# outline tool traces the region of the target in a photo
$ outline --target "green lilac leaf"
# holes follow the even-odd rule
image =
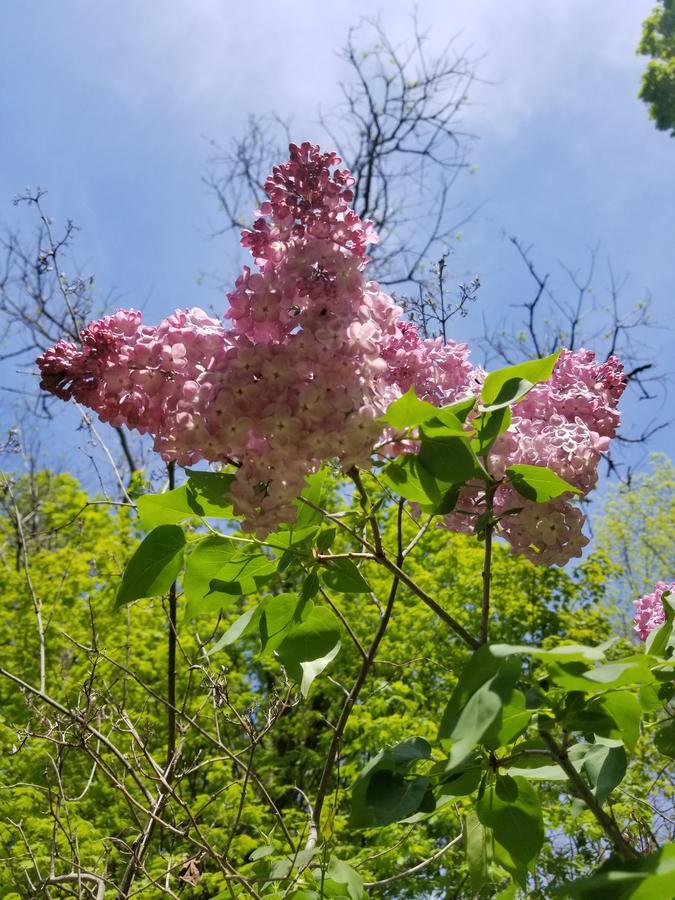
[[[410,776],[409,771],[417,761],[431,759],[431,747],[425,739],[418,737],[409,738],[390,748],[380,751],[363,769],[352,787],[350,823],[355,829],[386,825],[399,819],[391,817],[401,814],[401,818],[407,818],[426,804],[431,805],[432,798],[429,792],[429,779],[425,776]],[[371,783],[379,773],[386,773],[390,776],[389,781],[380,781],[380,787],[369,794]],[[384,787],[387,783],[398,802],[393,804],[388,798]],[[404,783],[418,786],[412,789],[404,789]],[[419,805],[414,808],[413,800]]]
[[[482,403],[484,411],[491,411],[498,408],[515,403],[527,394],[535,384],[547,381],[550,377],[561,351],[557,352],[547,357],[529,361],[516,365],[503,368],[487,375],[482,388]]]
[[[136,501],[141,527],[148,531],[162,524],[177,524],[197,515],[189,504],[188,499],[188,490],[187,485],[183,485],[173,490],[157,494],[144,494],[138,497]]]
[[[627,760],[625,749],[621,741],[602,738],[596,738],[596,743],[591,746],[584,756],[583,769],[587,776],[597,800],[600,804],[604,803],[614,788],[620,784],[626,772]]]
[[[143,540],[136,549],[125,569],[115,598],[115,607],[119,608],[138,599],[150,597],[157,597],[166,594],[182,568],[186,540],[183,530],[175,524],[165,524],[154,528]]]
[[[224,536],[210,535],[200,540],[187,559],[184,584],[188,616],[197,616],[207,612],[217,612],[228,599],[257,591],[260,583],[275,573],[278,562],[260,551],[258,547]]]
[[[194,514],[200,516],[208,518],[233,518],[232,503],[229,497],[229,492],[235,477],[234,473],[186,470],[188,476],[187,489],[187,495],[188,503]]]
[[[315,607],[300,621],[294,622],[288,629],[283,641],[278,647],[276,653],[291,679],[300,685],[301,693],[306,697],[314,680],[338,654],[340,647],[340,625],[333,613],[327,607]]]
[[[306,487],[302,491],[300,496],[315,506],[321,506],[323,492],[328,472],[323,468],[305,478]],[[298,498],[294,503],[298,510],[295,520],[296,529],[321,523],[323,519],[323,514]]]
[[[508,429],[512,420],[512,410],[507,406],[490,412],[484,412],[474,418],[471,424],[475,432],[475,436],[472,441],[472,445],[479,456],[488,452],[498,437]]]
[[[410,454],[401,457],[385,466],[379,476],[383,483],[399,496],[410,501],[435,506],[441,503],[445,493],[451,485],[447,484],[440,484],[432,473],[424,466],[416,455]]]
[[[492,830],[495,841],[502,845],[515,862],[527,867],[538,855],[544,843],[544,829],[541,809],[538,794],[525,778],[520,776],[497,775],[494,783],[488,785],[476,805],[476,812],[481,823]]]
[[[331,854],[325,874],[322,880],[320,869],[317,873],[318,879],[322,886],[322,891],[326,897],[340,897],[349,900],[364,900],[366,894],[363,885],[363,880],[356,870],[347,863]]]
[[[549,662],[547,668],[551,679],[558,685],[568,691],[581,691],[589,693],[600,693],[627,685],[640,685],[654,682],[655,678],[649,667],[648,658],[643,655],[634,655],[623,660],[619,663],[609,663],[589,669],[581,662],[573,662],[565,663],[553,661]]]
[[[653,630],[648,636],[645,643],[645,651],[654,656],[666,657],[670,653],[675,652],[675,595],[667,590],[662,596],[662,603],[664,608],[665,620],[663,624],[658,628]]]
[[[545,467],[522,464],[507,467],[506,473],[516,491],[529,500],[542,503],[555,499],[567,493],[579,494],[581,491],[561,478],[553,471]]]
[[[342,558],[340,559],[328,560],[324,563],[326,567],[322,574],[323,581],[329,589],[343,593],[372,593],[372,589],[352,559]]]
[[[487,884],[489,876],[489,867],[492,860],[492,835],[491,830],[485,828],[474,811],[470,811],[465,818],[465,843],[467,864],[472,891],[474,896],[478,896],[483,886]]]
[[[454,437],[446,439],[438,439],[428,440],[425,430],[421,429],[422,440],[421,449],[418,457],[420,464],[436,478],[448,484],[462,484],[473,478],[485,478],[486,474],[467,437]]]
[[[675,758],[675,719],[670,719],[656,730],[654,736],[654,744],[660,753],[672,759]]]
[[[232,625],[226,630],[213,647],[208,650],[208,655],[210,656],[233,643],[240,638],[256,630],[261,613],[259,604],[248,610],[236,619]]]
[[[494,657],[504,657],[516,654],[527,655],[547,661],[585,661],[592,662],[604,660],[605,654],[601,648],[577,644],[561,644],[553,648],[546,649],[535,646],[525,645],[491,644],[490,651]]]
[[[439,409],[431,404],[418,398],[415,391],[415,387],[411,386],[408,391],[390,405],[385,414],[377,420],[398,430],[403,430],[408,428],[415,427],[437,415]]]
[[[431,780],[427,777],[407,778],[390,770],[382,769],[373,774],[366,790],[366,805],[377,811],[377,824],[384,825],[403,820],[420,811],[431,811],[435,809],[435,803],[430,792]]]
[[[445,745],[449,745],[448,769],[450,770],[459,765],[470,755],[475,746],[480,743],[493,724],[500,721],[504,706],[513,695],[513,687],[521,672],[520,662],[515,659],[503,660],[494,675],[483,683],[460,705],[457,688],[445,711],[439,731],[439,738]],[[459,692],[464,689],[458,684]]]

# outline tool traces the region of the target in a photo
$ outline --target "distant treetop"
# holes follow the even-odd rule
[[[652,57],[642,77],[642,84],[638,96],[648,104],[649,114],[659,130],[671,130],[671,136],[675,136],[675,0],[659,0],[658,4],[643,24],[642,38],[638,47],[638,53]]]

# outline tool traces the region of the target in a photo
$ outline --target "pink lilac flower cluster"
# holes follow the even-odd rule
[[[362,222],[351,207],[353,178],[346,170],[336,169],[340,158],[309,144],[291,146],[289,163],[276,167],[264,186],[269,199],[261,206],[252,230],[243,232],[242,244],[250,249],[258,271],[246,267],[229,295],[224,326],[197,309],[178,311],[157,326],[142,326],[140,313],[125,310],[89,325],[82,333],[82,347],[62,341],[39,357],[43,387],[62,398],[73,397],[113,425],[125,425],[154,436],[156,448],[164,458],[186,466],[204,458],[212,462],[235,461],[239,468],[231,492],[236,512],[245,517],[246,526],[263,534],[296,514],[293,500],[303,488],[304,478],[328,458],[339,458],[344,467],[369,464],[371,452],[383,428],[374,421],[400,393],[400,382],[418,384],[438,400],[466,393],[471,370],[465,345],[419,340],[413,326],[400,323],[402,311],[375,283],[364,280],[367,245],[377,240],[370,222]]]
[[[513,419],[510,428],[496,440],[488,457],[488,467],[494,478],[503,478],[507,467],[518,463],[549,467],[584,496],[595,486],[598,465],[619,425],[619,415],[616,408],[625,386],[622,366],[614,356],[604,363],[597,363],[594,354],[587,350],[572,351],[562,350],[549,381],[535,386],[513,409]],[[579,557],[588,541],[582,530],[585,519],[580,509],[564,498],[541,504],[531,502],[518,493],[506,480],[494,494],[494,513],[500,517],[500,533],[514,550],[543,565],[563,564],[575,557]],[[481,485],[475,484],[463,489],[455,513],[445,518],[446,526],[453,530],[471,531],[476,519],[485,509],[485,491]]]
[[[230,295],[222,324],[197,309],[177,311],[155,327],[142,324],[140,312],[122,310],[83,329],[81,346],[62,341],[39,357],[43,388],[64,399],[74,398],[114,425],[124,425],[154,436],[154,445],[165,460],[189,466],[202,459],[237,466],[231,496],[245,527],[262,534],[295,517],[294,501],[304,485],[304,478],[328,459],[337,458],[344,468],[369,465],[374,447],[393,437],[375,419],[412,384],[419,396],[441,406],[477,392],[485,373],[470,365],[466,344],[420,337],[414,324],[403,321],[401,308],[373,282],[365,279],[367,245],[378,240],[369,221],[362,221],[351,207],[354,180],[335,154],[306,143],[290,147],[290,161],[275,168],[265,184],[267,198],[241,242],[252,254],[256,269],[245,267]],[[618,425],[616,405],[624,384],[616,360],[598,366],[588,351],[562,354],[550,383],[536,388],[516,407],[512,428],[496,443],[490,459],[497,476],[513,461],[548,465],[585,492],[593,486],[598,459]],[[499,512],[522,506],[522,511],[503,520],[502,533],[515,549],[545,563],[565,561],[582,547],[582,514],[568,503],[556,502],[543,509],[520,499],[504,486],[494,499]],[[477,486],[464,491],[463,512],[446,518],[447,527],[469,530],[484,497]],[[411,444],[393,444],[388,450],[409,449]]]
[[[667,583],[661,581],[656,584],[653,592],[633,601],[636,608],[634,617],[635,625],[635,630],[641,640],[645,640],[652,631],[658,628],[664,623],[666,618],[662,595],[675,592],[675,582]]]

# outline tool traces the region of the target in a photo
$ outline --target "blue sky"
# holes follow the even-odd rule
[[[223,0],[165,0],[161,3],[99,0],[34,0],[6,5],[0,36],[0,136],[0,224],[27,226],[27,213],[10,205],[12,197],[29,184],[48,188],[47,206],[56,221],[69,216],[80,226],[75,253],[81,269],[94,272],[102,295],[112,290],[118,305],[141,307],[150,322],[181,306],[223,307],[205,273],[233,275],[233,248],[210,236],[210,225],[218,219],[214,200],[202,183],[211,137],[223,143],[242,128],[250,112],[274,111],[293,118],[295,137],[323,141],[315,110],[334,105],[343,65],[335,53],[365,7],[351,0],[337,6],[301,0],[239,5]],[[628,303],[652,292],[655,320],[673,327],[675,140],[655,130],[636,95],[644,60],[634,54],[642,23],[653,0],[513,0],[508,4],[487,0],[419,0],[417,16],[437,48],[453,36],[481,61],[464,122],[479,138],[470,157],[476,170],[458,183],[454,199],[461,211],[481,206],[456,243],[453,265],[458,278],[477,273],[483,285],[477,307],[457,325],[457,336],[465,340],[481,332],[481,315],[493,318],[530,294],[526,274],[502,235],[505,230],[531,245],[539,266],[562,287],[565,276],[558,264],[583,268],[589,247],[599,244],[597,291],[607,284],[603,263],[609,255],[618,277],[629,276],[624,293]],[[383,8],[383,22],[392,37],[403,40],[410,32],[411,3],[390,0]],[[669,372],[675,348],[674,333],[663,326],[653,332],[650,352]],[[673,429],[657,435],[652,448],[669,450]],[[14,382],[16,365],[4,363],[3,383]],[[629,404],[626,415],[643,416],[643,409]]]

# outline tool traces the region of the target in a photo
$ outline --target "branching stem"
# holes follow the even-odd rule
[[[542,731],[540,735],[549,748],[553,757],[567,776],[576,796],[583,801],[596,819],[619,856],[625,861],[637,858],[639,855],[626,839],[613,818],[604,811],[595,796],[573,764],[564,746],[558,744],[550,733]]]
[[[486,491],[486,517],[487,521],[485,529],[484,548],[484,560],[482,574],[482,585],[483,583],[481,614],[481,622],[479,644],[488,643],[489,631],[492,552],[492,548],[494,529],[492,518],[496,486],[491,485]]]

